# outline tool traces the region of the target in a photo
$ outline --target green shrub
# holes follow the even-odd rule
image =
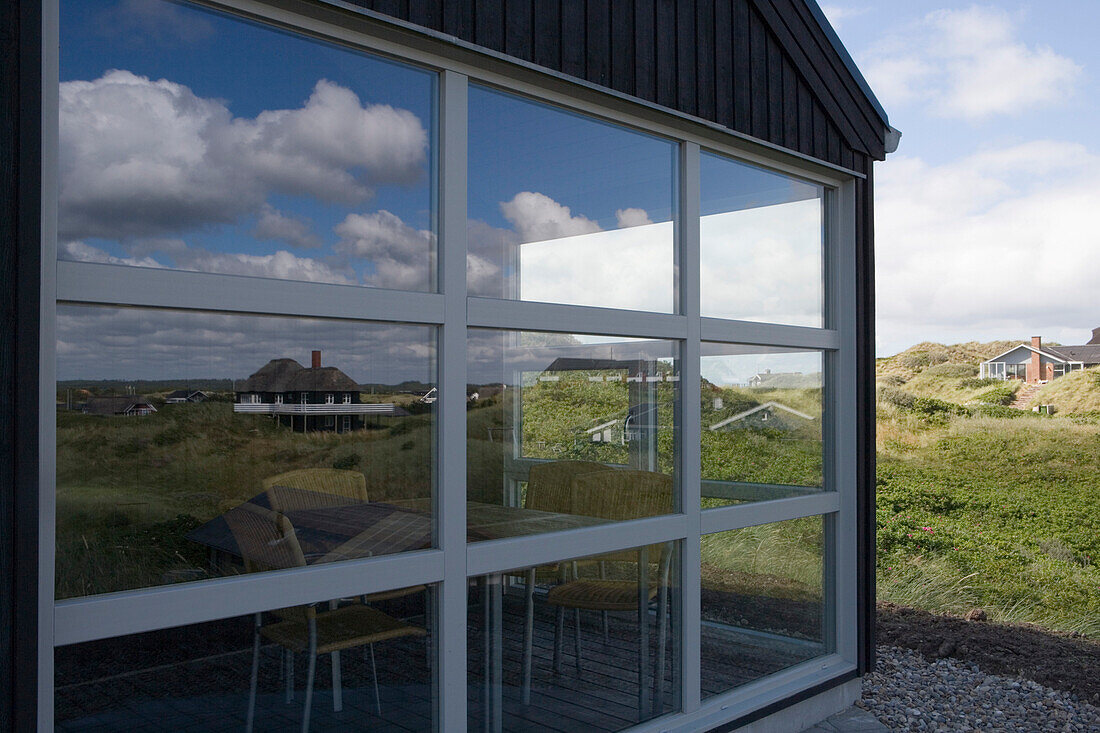
[[[986,405],[1009,405],[1014,401],[1016,394],[1016,386],[1006,382],[1001,382],[1000,384],[977,395],[974,399],[975,402]]]
[[[987,387],[991,387],[1003,383],[1003,380],[991,378],[983,378],[973,377],[975,378],[964,379],[959,384],[959,389],[979,389]]]
[[[888,387],[881,387],[878,392],[879,401],[890,404],[903,409],[909,409],[913,407],[916,397],[909,393],[899,389]]]
[[[970,364],[946,363],[942,363],[930,367],[924,371],[924,375],[930,375],[945,378],[959,378],[974,377],[978,371],[978,367]]]

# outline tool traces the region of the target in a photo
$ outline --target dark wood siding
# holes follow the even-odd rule
[[[0,376],[0,633],[0,730],[32,730],[36,729],[38,584],[38,415],[40,265],[41,55],[41,3],[25,0],[9,4],[0,16],[0,243]]]
[[[474,0],[445,0],[433,4],[418,0],[355,0],[370,10],[452,35],[469,42],[710,121],[796,151],[851,169],[858,154],[883,159],[885,125],[802,0]]]

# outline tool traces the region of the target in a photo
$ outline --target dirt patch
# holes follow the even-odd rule
[[[877,644],[910,648],[930,659],[949,657],[977,664],[984,672],[1003,675],[1018,675],[1055,689],[1073,693],[1094,705],[1100,705],[1100,641],[1090,640],[1080,635],[1055,632],[1029,624],[996,624],[949,615],[941,615],[888,603],[879,603],[877,614]]]

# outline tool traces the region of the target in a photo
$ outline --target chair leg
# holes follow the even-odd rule
[[[286,648],[284,657],[285,677],[286,684],[285,699],[286,704],[290,704],[293,700],[294,696],[294,652]]]
[[[426,634],[425,639],[426,662],[428,669],[432,668],[434,645],[432,624],[433,618],[432,590],[430,586],[425,588],[424,594],[424,622]]]
[[[526,600],[525,613],[524,646],[522,693],[522,704],[529,705],[531,698],[533,639],[534,615],[534,590],[536,569],[532,567],[527,571],[525,579],[526,586],[525,591]]]
[[[372,642],[369,646],[369,650],[373,684],[376,704],[376,711],[379,716],[381,716],[381,712],[380,697],[376,666],[374,650],[374,645]]]
[[[553,665],[555,674],[560,674],[564,631],[564,620],[565,610],[563,606],[558,606],[556,612],[555,636],[554,645]]]
[[[317,657],[317,632],[315,619],[309,619],[309,660],[307,676],[307,683],[305,695],[302,725],[301,729],[302,733],[308,733],[309,729],[313,691]]]
[[[246,722],[246,733],[252,733],[254,721],[258,682],[258,674],[260,651],[260,640],[261,614],[257,613],[255,616],[253,654],[252,663],[249,699]]]
[[[659,641],[658,645],[657,668],[655,677],[656,691],[656,698],[654,706],[654,713],[662,714],[665,694],[665,671],[666,641],[668,633],[668,583],[662,583],[658,596],[659,607],[658,614]]]
[[[603,642],[606,646],[609,642],[609,611],[601,611],[602,621]],[[606,562],[601,560],[599,564],[600,572],[600,576],[601,580],[606,580]]]
[[[580,609],[575,609],[574,614],[574,634],[575,666],[579,677],[581,670],[581,632]]]
[[[334,712],[342,712],[342,668],[340,652],[336,651],[331,653],[333,698],[333,708]]]

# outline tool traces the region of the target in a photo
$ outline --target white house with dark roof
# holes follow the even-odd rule
[[[1063,346],[1043,346],[1040,336],[1033,336],[1030,344],[1021,344],[980,363],[980,377],[1005,380],[1018,379],[1031,384],[1046,382],[1074,371],[1100,365],[1100,328],[1096,328],[1088,344]]]

